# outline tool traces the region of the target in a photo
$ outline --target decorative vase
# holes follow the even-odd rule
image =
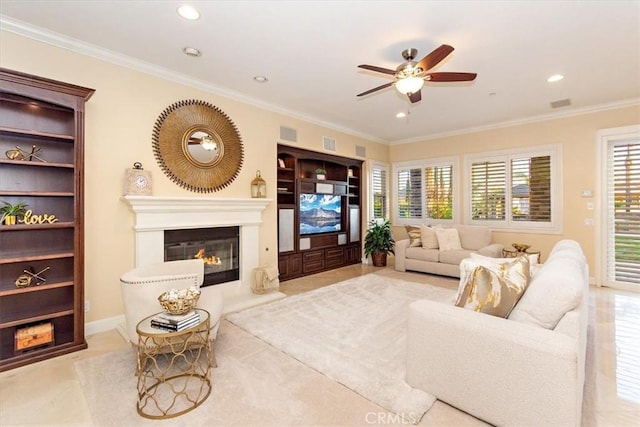
[[[383,252],[377,252],[371,254],[372,262],[373,262],[373,266],[380,267],[385,267],[387,264],[387,253]]]
[[[325,180],[325,174],[317,174],[316,177],[316,179],[321,180]]]
[[[15,215],[6,215],[4,219],[4,221],[5,225],[15,225],[17,219]]]

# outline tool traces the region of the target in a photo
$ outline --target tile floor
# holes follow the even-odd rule
[[[587,368],[583,414],[583,426],[640,426],[640,294],[603,288],[592,288],[590,294],[590,322],[591,338],[587,351]],[[90,415],[74,372],[74,362],[82,358],[87,358],[128,346],[115,330],[95,334],[88,337],[89,349],[6,372],[0,374],[0,426],[79,426],[92,425]],[[390,276],[446,287],[456,288],[457,280],[414,273],[398,273],[390,267],[383,269],[362,265],[356,265],[282,283],[281,290],[288,295],[304,292],[373,271]],[[420,425],[452,425],[453,420],[430,420],[425,416]]]

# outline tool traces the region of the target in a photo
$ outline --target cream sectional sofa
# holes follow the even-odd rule
[[[415,247],[411,247],[410,239],[404,239],[396,242],[395,255],[395,269],[399,271],[414,271],[456,277],[460,277],[460,262],[464,259],[469,257],[471,253],[478,253],[482,255],[493,257],[502,257],[503,244],[492,243],[492,232],[490,228],[484,226],[462,225],[456,225],[452,227],[457,229],[462,249],[454,250],[442,250],[435,244]]]
[[[424,300],[413,302],[409,308],[406,381],[412,386],[432,394],[441,400],[492,424],[502,426],[579,426],[581,421],[587,338],[588,308],[588,268],[580,246],[575,241],[563,240],[555,245],[548,258],[531,277],[528,287],[507,318],[497,317],[448,304]]]

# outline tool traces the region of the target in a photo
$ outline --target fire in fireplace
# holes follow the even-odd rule
[[[239,280],[239,226],[217,227],[192,229],[164,230],[164,261],[171,261],[197,258],[204,260],[204,281],[202,286],[214,285]]]

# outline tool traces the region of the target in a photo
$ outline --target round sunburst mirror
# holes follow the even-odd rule
[[[156,159],[164,172],[172,181],[189,190],[199,192],[211,192],[220,190],[230,184],[237,176],[242,166],[243,158],[243,147],[240,135],[234,124],[225,113],[216,107],[203,101],[193,100],[184,100],[176,103],[165,109],[156,122],[153,133],[153,148]]]

